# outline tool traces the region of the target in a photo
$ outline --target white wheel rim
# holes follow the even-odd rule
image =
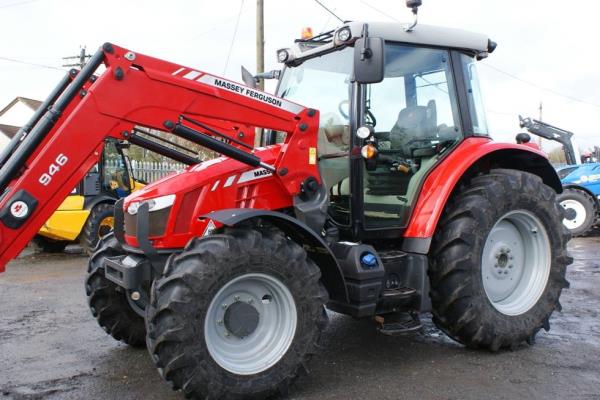
[[[484,289],[491,304],[500,312],[506,315],[514,316],[523,314],[530,310],[538,301],[544,292],[549,278],[551,265],[551,251],[548,234],[541,221],[529,211],[517,210],[508,213],[498,220],[488,235],[482,255],[481,271]]]
[[[564,218],[563,223],[567,229],[572,230],[577,229],[583,225],[587,217],[587,213],[585,208],[583,204],[573,199],[568,199],[561,202],[560,203],[561,206],[566,209],[570,209],[574,211],[575,217],[571,219]]]
[[[214,297],[208,308],[204,325],[204,338],[209,352],[215,362],[229,372],[240,375],[250,375],[262,372],[273,366],[285,355],[292,343],[295,334],[297,322],[297,312],[293,296],[284,283],[272,276],[260,273],[250,273],[235,278],[223,286]],[[228,324],[228,310],[232,311],[234,306],[244,307],[244,315],[249,313],[258,313],[258,323],[247,336],[237,336]]]

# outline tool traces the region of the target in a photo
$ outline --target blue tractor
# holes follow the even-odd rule
[[[556,198],[565,209],[565,217],[562,222],[569,230],[573,236],[579,236],[588,232],[596,223],[600,210],[600,162],[582,162],[577,148],[572,141],[573,133],[542,122],[528,118],[523,119],[519,115],[521,128],[525,128],[531,133],[546,139],[556,141],[562,144],[565,154],[567,165],[556,169],[563,186],[563,193]]]
[[[594,225],[598,217],[598,213],[600,209],[600,163],[585,163],[577,165],[569,165],[561,168],[557,171],[563,185],[563,193],[557,197],[560,203],[566,209],[566,214],[563,223],[571,232],[573,236],[578,236],[587,233]]]

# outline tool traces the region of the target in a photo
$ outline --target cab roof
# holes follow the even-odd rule
[[[351,21],[334,30],[320,34],[309,39],[299,39],[291,49],[286,49],[293,55],[284,62],[288,65],[297,65],[307,59],[333,51],[340,47],[346,46],[362,36],[364,27],[368,25],[368,36],[373,37],[379,37],[386,41],[404,43],[425,46],[432,46],[457,49],[468,53],[480,59],[484,58],[495,49],[496,45],[488,36],[459,29],[420,24],[408,32],[405,28],[409,25],[396,22],[377,22]],[[348,40],[340,41],[337,34],[343,30],[349,30],[350,34]]]
[[[476,53],[488,52],[490,40],[488,36],[459,29],[428,25],[423,24],[419,24],[410,31],[405,30],[406,24],[394,22],[371,22],[357,21],[346,24],[350,27],[353,36],[360,36],[365,23],[368,23],[368,28],[369,36],[380,37],[387,41],[392,41],[415,44],[444,47],[454,48],[466,50],[470,50]]]

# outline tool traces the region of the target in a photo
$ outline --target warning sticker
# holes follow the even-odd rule
[[[315,147],[310,147],[309,150],[309,164],[311,165],[315,165],[317,160],[317,151]]]

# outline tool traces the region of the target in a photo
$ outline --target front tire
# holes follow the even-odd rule
[[[96,250],[89,260],[88,273],[85,283],[85,287],[90,309],[100,326],[115,339],[123,342],[133,347],[144,347],[146,333],[144,319],[133,310],[128,300],[126,291],[105,277],[105,270],[103,266],[103,260],[107,257],[122,255],[124,251],[112,233],[101,239]]]
[[[225,233],[192,240],[181,254],[170,258],[163,277],[154,283],[151,298],[151,303],[147,310],[147,344],[154,361],[164,379],[170,382],[175,390],[180,389],[190,398],[262,398],[285,392],[315,351],[327,318],[324,308],[328,296],[320,281],[320,270],[307,256],[303,248],[278,233],[268,232],[264,233],[249,229],[229,229]]]
[[[562,194],[557,196],[557,200],[561,206],[565,209],[565,217],[563,223],[573,236],[581,236],[588,232],[592,227],[596,218],[596,208],[593,200],[590,195],[580,190],[574,189],[564,189]]]
[[[459,190],[448,203],[434,238],[430,272],[431,294],[434,322],[453,339],[470,347],[485,348],[495,351],[503,347],[516,348],[522,341],[533,342],[536,334],[541,328],[549,329],[549,317],[555,309],[560,308],[559,299],[562,289],[569,286],[565,279],[566,267],[573,260],[567,255],[566,244],[570,236],[561,221],[563,211],[556,201],[554,191],[533,174],[512,170],[493,170],[489,173],[473,178],[469,184]]]
[[[80,243],[85,252],[89,255],[93,254],[99,241],[105,236],[113,230],[114,226],[114,204],[106,203],[101,203],[93,207],[81,233]]]

